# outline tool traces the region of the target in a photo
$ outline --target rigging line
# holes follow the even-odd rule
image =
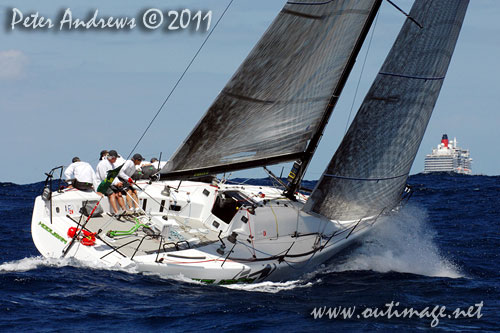
[[[135,150],[157,117],[183,78],[206,43],[212,34],[215,30],[221,20],[233,2],[235,0],[230,0],[230,1],[221,15],[210,32],[209,32],[207,36],[181,75],[162,104],[159,108],[157,112],[131,151],[126,159],[128,160]]]
[[[270,207],[275,219],[276,227],[277,234],[276,237],[279,238],[278,225],[278,220],[273,208],[272,205],[269,205],[269,207]]]
[[[365,56],[361,70],[361,71],[358,82],[356,88],[354,96],[350,110],[344,133],[344,135],[346,134],[349,124],[351,116],[356,99],[361,80],[364,70],[367,59],[371,45],[375,30],[378,21],[379,13],[378,11],[374,22],[372,31]]]
[[[132,202],[136,204],[140,210],[141,211],[146,215],[148,215],[140,206],[139,202],[135,200],[133,196],[129,194],[129,191],[126,192],[126,197],[129,197],[132,201]],[[129,207],[130,209],[132,208],[130,207]],[[160,205],[161,207],[161,204]]]
[[[250,218],[249,213],[247,210],[246,216],[248,220],[249,233],[249,237],[251,241],[253,251],[253,255],[256,259],[256,255],[254,243],[254,235],[253,237],[250,223]]]
[[[403,10],[399,7],[392,1],[390,0],[386,0],[387,2],[393,6],[399,11],[402,13],[409,19],[413,22],[421,29],[424,27],[417,21]]]
[[[146,190],[146,188],[142,188],[136,183],[138,182],[134,182],[134,184],[141,192],[145,194],[156,203],[161,207],[163,206],[165,209],[165,205],[163,204],[154,197],[149,194]],[[182,206],[181,210],[185,208],[187,205],[183,207]],[[167,212],[169,209],[168,207]]]

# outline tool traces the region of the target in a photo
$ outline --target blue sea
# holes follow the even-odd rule
[[[398,214],[377,225],[362,243],[353,245],[313,272],[291,281],[223,286],[201,284],[179,276],[169,277],[102,268],[70,259],[51,260],[40,257],[31,239],[30,224],[34,198],[41,193],[43,183],[24,185],[0,182],[0,332],[109,331],[115,332],[268,331],[302,332],[307,331],[419,331],[433,328],[448,331],[500,331],[500,307],[500,176],[463,176],[443,173],[428,175],[420,174],[409,177],[414,190],[411,200]],[[336,315],[335,310],[353,311],[351,316]],[[411,316],[403,311],[411,308],[419,312]],[[437,323],[431,313],[434,309],[434,316],[443,311]],[[253,180],[254,183],[264,183],[268,180]]]

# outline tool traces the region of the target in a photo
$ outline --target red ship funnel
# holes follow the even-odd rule
[[[447,135],[448,134],[443,134],[442,138],[441,143],[443,143],[445,147],[448,147],[449,141]]]

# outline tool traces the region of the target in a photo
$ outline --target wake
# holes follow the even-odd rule
[[[277,293],[282,291],[291,290],[299,288],[309,288],[322,280],[317,279],[316,281],[293,280],[284,282],[276,282],[266,281],[258,283],[246,284],[238,284],[224,285],[220,287],[236,290],[242,290],[252,292],[273,293]]]
[[[90,269],[94,269],[116,271],[121,271],[133,274],[138,272],[135,266],[131,265],[126,267],[116,266],[110,266],[98,261],[83,261],[72,258],[47,258],[40,256],[29,257],[0,264],[0,273],[19,272],[24,272],[49,267],[55,268],[70,267]]]
[[[415,207],[407,206],[393,216],[384,217],[362,240],[362,245],[341,261],[330,265],[327,270],[334,272],[361,270],[369,270],[384,273],[392,271],[394,272],[409,273],[432,277],[460,278],[464,276],[453,262],[443,256],[435,242],[436,233],[428,226],[426,211]]]

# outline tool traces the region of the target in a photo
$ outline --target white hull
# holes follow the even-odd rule
[[[139,191],[140,204],[147,214],[139,218],[119,221],[107,215],[91,218],[85,227],[92,232],[99,232],[94,245],[86,246],[77,240],[70,246],[72,238],[68,236],[68,229],[77,225],[81,215],[79,211],[86,200],[99,200],[98,195],[72,189],[52,194],[52,218],[50,212],[51,202],[36,198],[32,221],[32,237],[37,248],[43,256],[59,258],[70,247],[65,256],[87,261],[98,261],[105,265],[123,267],[133,265],[140,271],[158,273],[164,275],[180,275],[209,283],[255,282],[265,280],[279,281],[289,279],[309,271],[330,258],[337,252],[370,229],[377,218],[370,218],[359,221],[333,221],[304,213],[301,209],[305,201],[305,197],[292,201],[282,196],[281,190],[269,187],[216,184],[183,181],[178,189],[179,182],[155,182],[149,185],[146,181],[137,183],[145,192]],[[245,204],[238,209],[222,211],[213,207],[221,205],[216,199],[221,193],[250,198],[255,208]],[[130,230],[138,221],[149,224],[157,234],[149,237],[141,228],[129,235],[106,237],[109,230]],[[106,197],[99,202],[105,211],[109,211],[109,203]],[[238,234],[235,243],[230,242],[227,237],[234,233]],[[225,245],[224,252],[219,251],[223,241]],[[171,191],[164,191],[167,184]],[[87,219],[83,215],[81,225]],[[159,237],[160,229],[165,237]]]

